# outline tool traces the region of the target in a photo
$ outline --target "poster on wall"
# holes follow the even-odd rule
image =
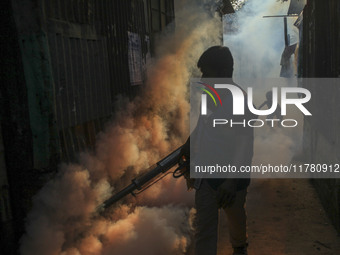
[[[129,69],[130,81],[131,85],[139,85],[143,83],[143,69],[142,52],[141,41],[139,35],[135,33],[131,32],[128,31],[128,61]]]

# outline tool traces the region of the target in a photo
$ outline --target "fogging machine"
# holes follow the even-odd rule
[[[184,175],[188,176],[189,162],[184,156],[182,151],[183,145],[174,151],[148,169],[141,175],[132,180],[130,185],[127,186],[112,196],[101,204],[96,210],[100,212],[103,211],[115,203],[129,194],[135,195],[145,190],[167,175],[167,174],[172,173],[174,178],[178,178]],[[174,172],[167,172],[174,166],[178,163],[178,166]],[[137,189],[138,193],[135,192]]]

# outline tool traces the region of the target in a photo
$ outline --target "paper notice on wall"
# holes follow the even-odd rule
[[[147,49],[147,51],[144,58],[143,59],[143,74],[144,79],[146,78],[147,68],[150,64],[151,61],[150,40],[149,36],[145,35],[145,42]]]
[[[143,70],[142,51],[142,47],[140,38],[138,34],[134,33],[128,31],[128,59],[129,69],[130,79],[131,85],[138,85],[143,83]]]

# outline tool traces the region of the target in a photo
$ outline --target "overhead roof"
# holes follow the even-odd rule
[[[222,5],[220,9],[221,13],[224,15],[226,14],[235,13],[235,12],[234,8],[233,8],[231,3],[230,0],[222,0]]]
[[[287,15],[294,14],[300,14],[306,4],[306,0],[291,0]]]

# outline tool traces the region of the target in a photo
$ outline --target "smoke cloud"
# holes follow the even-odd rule
[[[247,0],[241,10],[224,20],[228,29],[228,33],[224,35],[224,44],[230,48],[234,57],[234,81],[244,88],[249,87],[253,87],[254,95],[254,103],[257,108],[266,100],[266,93],[272,90],[272,87],[297,87],[297,81],[296,76],[289,79],[280,78],[280,66],[281,55],[285,47],[284,40],[284,27],[283,18],[263,18],[263,16],[280,15],[286,14],[289,6],[289,1],[285,2],[268,0]],[[287,164],[301,150],[302,140],[303,116],[301,112],[294,107],[290,107],[287,111],[287,115],[283,119],[294,119],[298,121],[298,126],[295,128],[281,128],[277,125],[273,128],[266,125],[262,128],[255,128],[255,136],[253,164],[258,165],[268,163],[274,165]],[[293,24],[296,18],[288,18],[288,31],[292,41],[296,42],[297,38]],[[260,116],[260,119],[265,120],[265,116]],[[270,177],[267,175],[259,177]]]
[[[190,244],[190,208],[193,203],[193,193],[188,193],[183,179],[166,178],[135,198],[128,196],[120,206],[112,208],[105,217],[94,216],[95,208],[113,193],[130,183],[132,178],[182,144],[189,135],[189,116],[188,89],[189,79],[196,74],[195,64],[202,52],[210,46],[220,44],[220,23],[218,17],[212,17],[195,4],[195,0],[181,1],[176,16],[176,31],[168,31],[160,37],[156,51],[158,57],[148,65],[148,81],[143,89],[143,93],[132,101],[122,98],[117,103],[115,119],[103,132],[98,135],[95,152],[80,153],[79,164],[62,164],[57,176],[46,184],[34,198],[32,210],[27,217],[26,232],[22,238],[20,250],[22,255],[115,255],[146,254],[184,254]],[[262,15],[277,14],[275,8],[283,8],[283,4],[271,1],[250,0],[238,14],[240,23],[239,32],[224,39],[235,57],[235,78],[260,76],[264,74],[277,77],[279,72],[279,61],[282,50],[283,30],[272,28],[282,21],[274,19],[263,20]],[[287,142],[290,148],[294,148],[294,131],[286,134],[279,128],[280,135],[274,137],[278,141],[272,144]],[[264,155],[260,148],[268,137],[259,135],[256,142],[261,146],[255,148],[256,155]],[[265,98],[259,95],[259,101]]]
[[[230,27],[228,20],[233,19],[232,27],[230,33],[224,35],[224,42],[232,51],[234,58],[234,80],[241,83],[242,79],[257,78],[272,78],[279,77],[280,73],[280,61],[284,46],[283,18],[263,18],[263,16],[268,16],[286,14],[289,6],[289,2],[280,2],[268,0],[247,0],[241,10],[234,14],[229,18],[224,19],[228,27]]]
[[[194,4],[197,1],[185,1],[185,8],[181,8],[176,14],[176,29],[163,34],[158,43],[157,54],[158,58],[152,60],[148,67],[148,82],[143,89],[144,93],[132,101],[122,98],[117,101],[117,111],[113,123],[108,126],[105,131],[98,135],[95,152],[91,153],[80,153],[79,164],[62,164],[57,176],[46,184],[34,198],[32,210],[27,217],[26,232],[22,238],[20,250],[23,255],[81,255],[117,254],[122,255],[137,254],[180,254],[185,252],[190,242],[189,208],[193,202],[193,194],[187,192],[183,179],[175,180],[169,177],[164,179],[140,195],[137,200],[131,197],[126,198],[123,204],[111,210],[106,217],[94,216],[95,208],[113,193],[130,183],[132,178],[183,143],[189,135],[189,104],[187,100],[188,84],[198,58],[205,49],[212,45],[219,44],[220,24],[218,18],[211,17]]]

